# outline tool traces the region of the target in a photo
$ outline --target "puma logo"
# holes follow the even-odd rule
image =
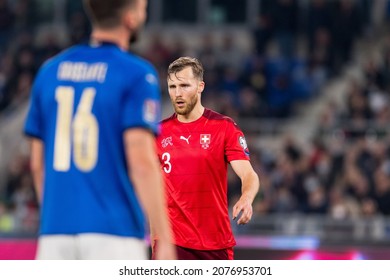
[[[188,143],[186,144],[189,144],[189,139],[191,136],[192,135],[188,136],[188,138],[183,137],[185,136],[180,136],[181,141],[182,140],[184,140]]]

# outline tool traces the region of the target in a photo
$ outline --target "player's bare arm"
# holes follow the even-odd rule
[[[245,160],[236,160],[229,163],[234,171],[241,180],[242,185],[241,192],[241,196],[237,203],[233,207],[233,219],[237,218],[240,212],[242,212],[241,217],[238,219],[237,224],[245,224],[249,222],[251,218],[253,213],[252,204],[259,189],[260,184],[259,179],[256,173],[253,169],[249,161]]]
[[[152,229],[159,237],[159,246],[156,253],[157,259],[176,259],[176,254],[173,245],[173,241],[167,216],[163,190],[163,182],[158,161],[154,137],[151,132],[141,129],[128,129],[124,135],[124,140],[127,160],[129,168],[129,175],[135,186],[137,194],[144,209],[148,217]]]
[[[44,146],[42,141],[36,138],[31,138],[30,143],[31,153],[30,162],[30,166],[34,183],[35,190],[36,192],[37,198],[40,204],[42,203],[43,178],[44,166]]]

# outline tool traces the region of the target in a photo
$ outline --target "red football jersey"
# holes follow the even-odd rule
[[[249,151],[243,133],[231,118],[224,116],[206,108],[202,117],[192,123],[182,123],[177,120],[177,114],[173,115],[162,122],[162,132],[157,141],[158,151],[166,184],[168,211],[174,234],[176,244],[183,247],[201,250],[216,250],[231,247],[236,244],[231,228],[228,210],[227,187],[227,164],[234,160],[249,160]]]

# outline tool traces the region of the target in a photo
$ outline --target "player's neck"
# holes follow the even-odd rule
[[[205,108],[201,105],[196,107],[188,114],[186,115],[177,115],[178,122],[179,121],[183,123],[188,123],[193,122],[197,120],[203,115]]]
[[[129,48],[129,36],[128,32],[124,29],[120,28],[106,29],[95,28],[92,33],[91,36],[91,41],[95,43],[104,42],[110,42],[117,45],[117,46],[123,50],[127,51]]]

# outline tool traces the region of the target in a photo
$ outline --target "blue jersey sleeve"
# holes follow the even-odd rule
[[[123,130],[134,127],[142,127],[151,130],[155,135],[159,134],[160,130],[159,122],[161,118],[161,96],[157,74],[151,70],[150,71],[146,71],[140,75],[136,82],[128,85],[127,90],[125,94],[122,115],[122,128]]]
[[[41,139],[43,138],[43,119],[41,114],[42,110],[40,101],[41,95],[42,73],[42,69],[38,74],[34,82],[30,95],[30,102],[29,109],[26,120],[24,129],[24,133],[29,136]]]

